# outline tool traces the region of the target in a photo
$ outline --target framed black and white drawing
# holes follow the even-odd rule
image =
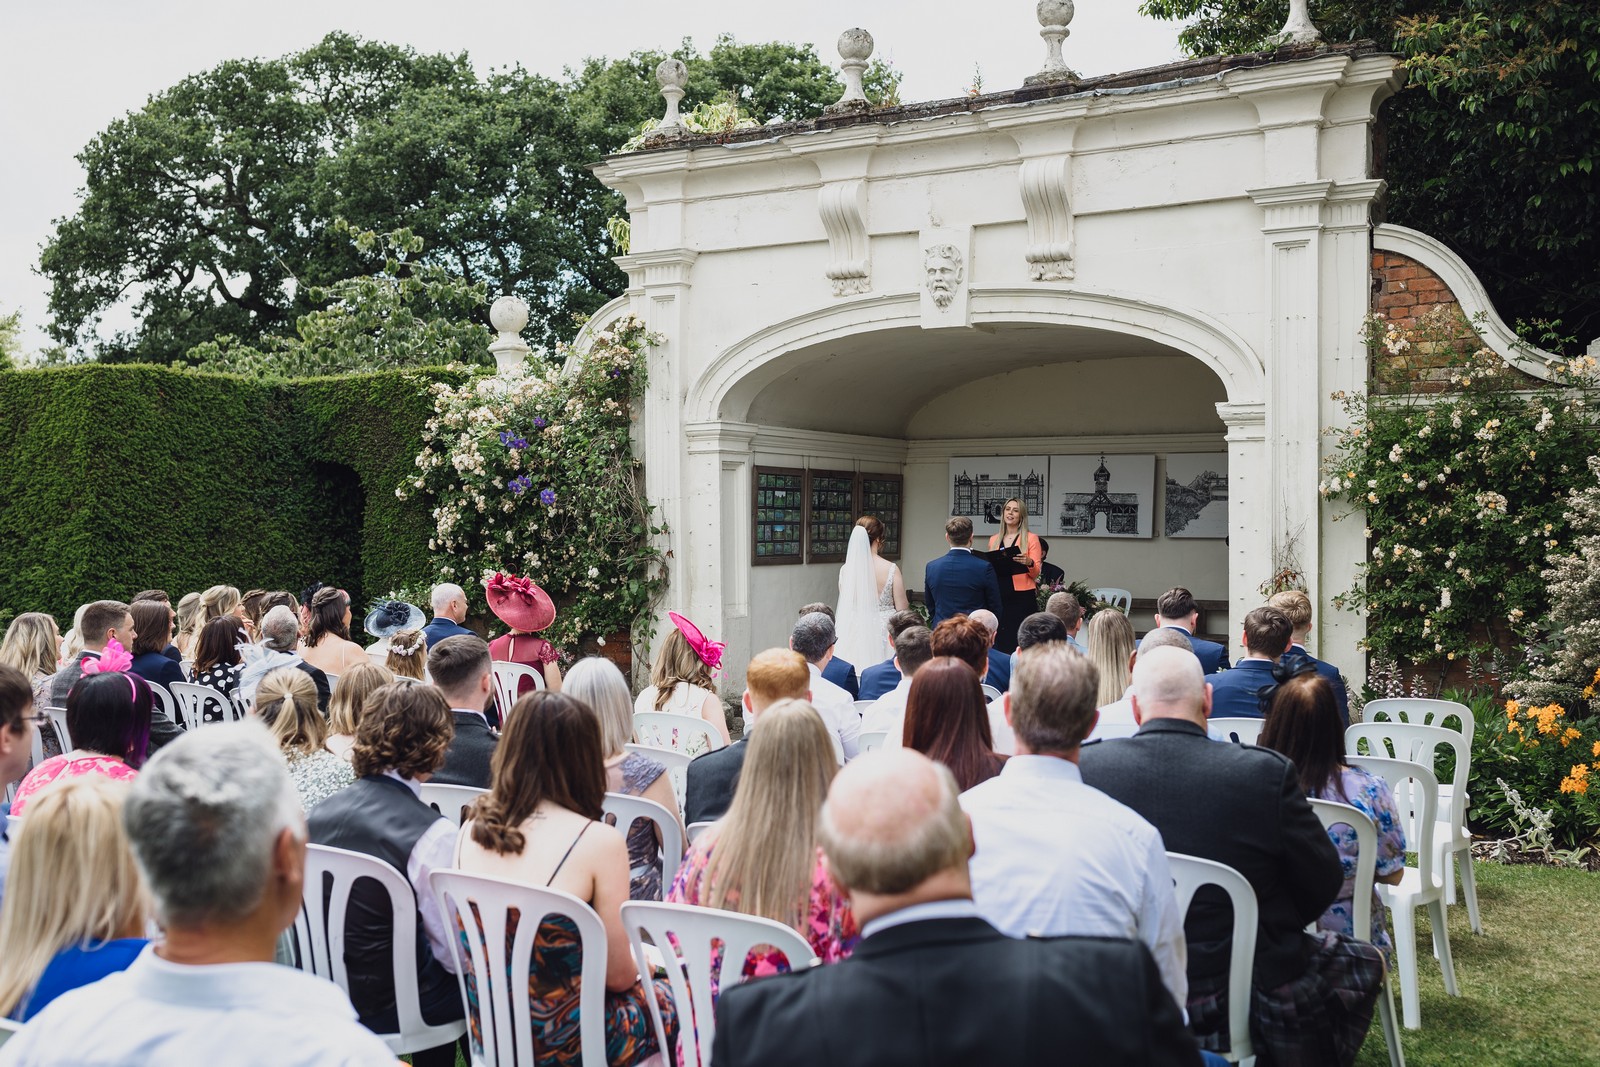
[[[1147,538],[1153,537],[1155,455],[1090,454],[1049,457],[1048,527],[1041,522],[1035,529],[1048,529],[1050,536],[1080,537]]]
[[[1028,510],[1031,530],[1042,530],[1036,518],[1045,509],[1049,458],[1041,456],[1004,456],[999,457],[954,457],[949,464],[951,489],[950,516],[964,515],[972,520],[975,534],[988,535],[999,531],[1004,501],[1013,498],[1020,499]]]
[[[1164,502],[1164,532],[1167,537],[1225,539],[1228,534],[1228,453],[1201,453],[1168,454],[1165,459]]]

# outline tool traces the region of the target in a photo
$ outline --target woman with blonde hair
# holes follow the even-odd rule
[[[325,748],[326,724],[317,706],[317,690],[310,676],[296,666],[277,668],[266,675],[255,690],[255,712],[266,724],[279,744],[304,810],[309,812],[318,804],[355,781],[351,763]]]
[[[127,968],[144,949],[149,903],[122,824],[122,808],[128,785],[96,775],[66,779],[40,795],[28,810],[25,830],[15,836],[0,917],[0,1013],[24,1023],[60,995]]]
[[[723,747],[729,743],[730,737],[722,704],[716,693],[713,672],[720,669],[725,645],[706,638],[694,623],[676,612],[667,612],[674,627],[662,640],[652,665],[651,682],[635,699],[634,712],[658,711],[698,717],[713,725]]]
[[[1134,630],[1126,615],[1116,608],[1106,607],[1097,612],[1089,621],[1087,628],[1088,656],[1099,672],[1099,685],[1095,706],[1100,707],[1122,700],[1131,681],[1130,659],[1135,647]]]
[[[229,615],[237,617],[242,623],[246,619],[242,595],[235,586],[217,585],[209,588],[200,595],[200,613],[199,624],[203,625],[213,619]]]
[[[1016,650],[1018,629],[1023,619],[1037,611],[1037,584],[1042,563],[1039,539],[1029,530],[1027,507],[1020,499],[1012,498],[1004,502],[1001,513],[1001,530],[988,539],[989,552],[1011,552],[1010,561],[1015,567],[1014,573],[1000,573],[1002,609],[999,628],[993,645],[998,651],[1009,654]]]
[[[28,679],[33,693],[35,707],[41,710],[49,705],[50,687],[53,676],[58,668],[60,637],[55,619],[46,613],[28,612],[19,615],[11,621],[0,644],[0,663],[15,668]]]
[[[427,654],[427,642],[422,629],[406,629],[390,635],[385,666],[396,677],[414,678],[420,681],[424,679]]]
[[[838,766],[828,729],[815,708],[801,700],[782,700],[767,708],[749,739],[739,783],[727,815],[703,833],[689,851],[668,896],[669,901],[765,917],[788,925],[804,937],[824,963],[847,958],[859,937],[847,900],[836,891],[823,863],[816,839],[820,810]],[[775,951],[746,962],[745,974],[764,975],[789,969]]]
[[[330,699],[328,707],[328,734],[323,745],[331,752],[348,762],[361,717],[368,699],[375,690],[394,681],[394,675],[388,668],[374,663],[352,666],[340,679],[340,683]]]
[[[74,614],[72,627],[62,636],[59,665],[63,666],[77,661],[84,649],[84,643],[82,633],[83,618],[93,602],[80,605]]]
[[[183,596],[175,607],[177,630],[175,641],[183,660],[192,660],[197,634],[203,623],[201,619],[201,594],[192,592]]]
[[[600,725],[607,790],[653,801],[672,813],[682,829],[676,796],[664,764],[640,753],[627,750],[625,746],[633,740],[632,702],[627,682],[618,667],[606,658],[595,656],[580,660],[568,673],[562,691],[582,704],[595,715]],[[630,867],[630,899],[661,901],[663,893],[659,835],[652,824],[639,819],[627,832]]]

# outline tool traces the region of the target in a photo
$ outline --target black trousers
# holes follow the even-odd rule
[[[997,650],[1009,654],[1016,650],[1018,629],[1024,618],[1038,611],[1036,589],[1019,590],[1002,588],[1002,609],[999,626],[994,645]]]

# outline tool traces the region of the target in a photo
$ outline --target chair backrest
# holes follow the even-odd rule
[[[0,1045],[3,1045],[10,1037],[21,1029],[23,1024],[13,1020],[5,1018],[0,1018]]]
[[[768,945],[784,954],[792,971],[808,966],[818,958],[805,940],[790,927],[772,920],[714,909],[631,900],[621,906],[621,919],[643,979],[655,1031],[663,1049],[668,1047],[652,986],[657,981],[646,948],[646,940],[658,950],[679,1016],[679,1029],[685,1054],[690,1051],[692,1033],[697,1054],[693,1063],[709,1065],[715,1030],[713,986],[722,991],[741,982],[746,959],[753,949]],[[720,966],[714,969],[716,942],[721,946]]]
[[[1265,718],[1237,717],[1210,718],[1207,725],[1208,735],[1214,740],[1235,742],[1242,744],[1256,744],[1265,724]]]
[[[293,926],[299,968],[329,980],[349,993],[345,940],[347,915],[352,891],[359,881],[372,880],[388,895],[393,921],[391,960],[399,1028],[397,1033],[381,1035],[392,1047],[427,1048],[449,1040],[448,1032],[453,1029],[458,1035],[460,1023],[431,1028],[422,1018],[419,997],[416,947],[417,901],[407,877],[384,861],[365,854],[311,843],[307,848],[302,906]],[[407,1036],[440,1034],[433,1044],[417,1044]]]
[[[1360,767],[1385,780],[1390,786],[1402,823],[1408,832],[1406,844],[1408,852],[1415,851],[1423,887],[1434,886],[1433,836],[1438,804],[1438,783],[1432,769],[1419,763],[1384,757],[1347,754],[1346,759],[1350,765]]]
[[[1132,595],[1129,590],[1115,587],[1103,587],[1090,590],[1090,596],[1097,603],[1105,603],[1117,608],[1125,614],[1131,613]]]
[[[1363,720],[1368,722],[1391,721],[1459,729],[1470,747],[1475,733],[1475,718],[1470,706],[1454,701],[1418,698],[1385,698],[1367,702],[1363,710]],[[1452,719],[1458,721],[1458,727],[1451,724]]]
[[[330,694],[336,691],[340,675],[325,671],[324,673],[329,687]]]
[[[624,745],[624,751],[637,753],[664,764],[671,783],[680,815],[684,811],[686,792],[687,770],[692,758],[685,753],[675,750],[630,742]]]
[[[653,823],[660,838],[660,851],[663,865],[662,884],[664,888],[671,888],[685,851],[684,835],[676,814],[656,802],[642,797],[608,791],[604,797],[602,808],[607,815],[614,816],[616,828],[627,837],[637,820],[645,819]]]
[[[545,681],[542,672],[524,664],[501,661],[492,661],[492,678],[495,702],[499,710],[502,723],[506,721],[516,701],[524,679],[530,680],[536,690],[545,688]]]
[[[21,816],[7,814],[6,819],[6,830],[8,838],[14,843],[17,836],[21,831],[23,820]]]
[[[692,846],[704,832],[715,824],[715,820],[706,820],[688,824],[686,828],[686,834],[688,845]]]
[[[67,722],[67,714],[66,709],[57,707],[47,707],[46,713],[56,734],[63,752],[71,751],[74,747]]]
[[[532,967],[535,936],[548,918],[567,918],[577,930],[581,963],[577,1019],[582,1067],[606,1067],[605,1033],[607,942],[603,922],[586,903],[566,893],[447,869],[429,874],[444,924],[457,932],[449,939],[462,999],[470,1020],[471,1064],[533,1067],[535,1063],[528,975]],[[514,938],[508,942],[509,921],[513,911],[517,916]]]
[[[857,714],[863,714],[877,702],[874,700],[866,700],[858,699],[853,702]]]
[[[429,782],[423,782],[420,787],[420,799],[442,815],[458,828],[463,824],[462,809],[470,806],[478,797],[487,793],[489,789],[470,786]]]
[[[723,747],[721,737],[709,723],[699,717],[666,712],[636,712],[634,716],[635,736],[639,743],[658,748],[664,748],[694,756]]]
[[[30,752],[30,769],[39,765],[45,760],[43,734],[36,723],[32,732]],[[50,713],[58,709],[46,707],[43,711],[47,719],[52,721]],[[68,751],[68,746],[62,746],[61,751],[64,752]],[[21,783],[13,783],[12,793],[15,785]]]
[[[181,724],[178,714],[178,706],[170,691],[163,684],[147,681],[148,687],[151,691],[157,708],[162,711],[176,724]]]
[[[170,687],[171,693],[183,718],[182,724],[186,730],[195,728],[205,723],[204,713],[208,705],[216,705],[223,721],[240,718],[240,709],[229,696],[210,686],[184,682],[173,682]]]
[[[393,683],[404,685],[418,685],[425,684],[425,680],[403,675],[395,675],[393,679]]]
[[[986,703],[990,703],[1001,698],[1002,692],[996,687],[987,683],[983,683],[980,687],[983,693]]]
[[[1435,774],[1434,795],[1438,797],[1437,767],[1440,749],[1449,749],[1454,755],[1450,794],[1457,797],[1465,795],[1470,772],[1470,746],[1463,734],[1448,728],[1390,721],[1354,723],[1345,731],[1345,748],[1347,756],[1366,755],[1391,758],[1421,764]],[[1448,816],[1454,828],[1463,829],[1465,804],[1451,804]]]
[[[388,656],[387,648],[381,648],[377,649],[368,649],[367,654],[371,662],[379,666],[387,666]]]
[[[1228,986],[1229,1059],[1241,1063],[1254,1054],[1249,1025],[1254,956],[1258,925],[1258,909],[1253,889],[1246,878],[1235,869],[1217,862],[1168,851],[1167,856],[1174,883],[1179,916],[1186,915],[1197,890],[1206,885],[1216,885],[1230,897],[1234,915]]]
[[[863,731],[858,737],[858,751],[863,754],[884,747],[888,734],[888,730],[879,730],[875,731]]]
[[[1309,804],[1327,830],[1339,825],[1348,825],[1356,835],[1358,852],[1352,890],[1352,916],[1354,936],[1359,940],[1370,942],[1372,893],[1375,876],[1377,852],[1377,835],[1375,825],[1370,817],[1351,805],[1309,797]],[[1315,930],[1315,920],[1307,929]]]

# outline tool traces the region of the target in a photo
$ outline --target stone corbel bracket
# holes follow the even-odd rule
[[[1036,281],[1070,281],[1075,277],[1074,254],[1074,218],[1070,200],[1071,156],[1025,159],[1020,168],[1020,187],[1028,228],[1028,239],[1025,255],[1031,278]]]
[[[824,184],[819,191],[819,215],[828,237],[830,257],[825,273],[832,283],[834,295],[840,297],[870,292],[870,266],[868,232],[866,226],[866,182],[860,178]]]

